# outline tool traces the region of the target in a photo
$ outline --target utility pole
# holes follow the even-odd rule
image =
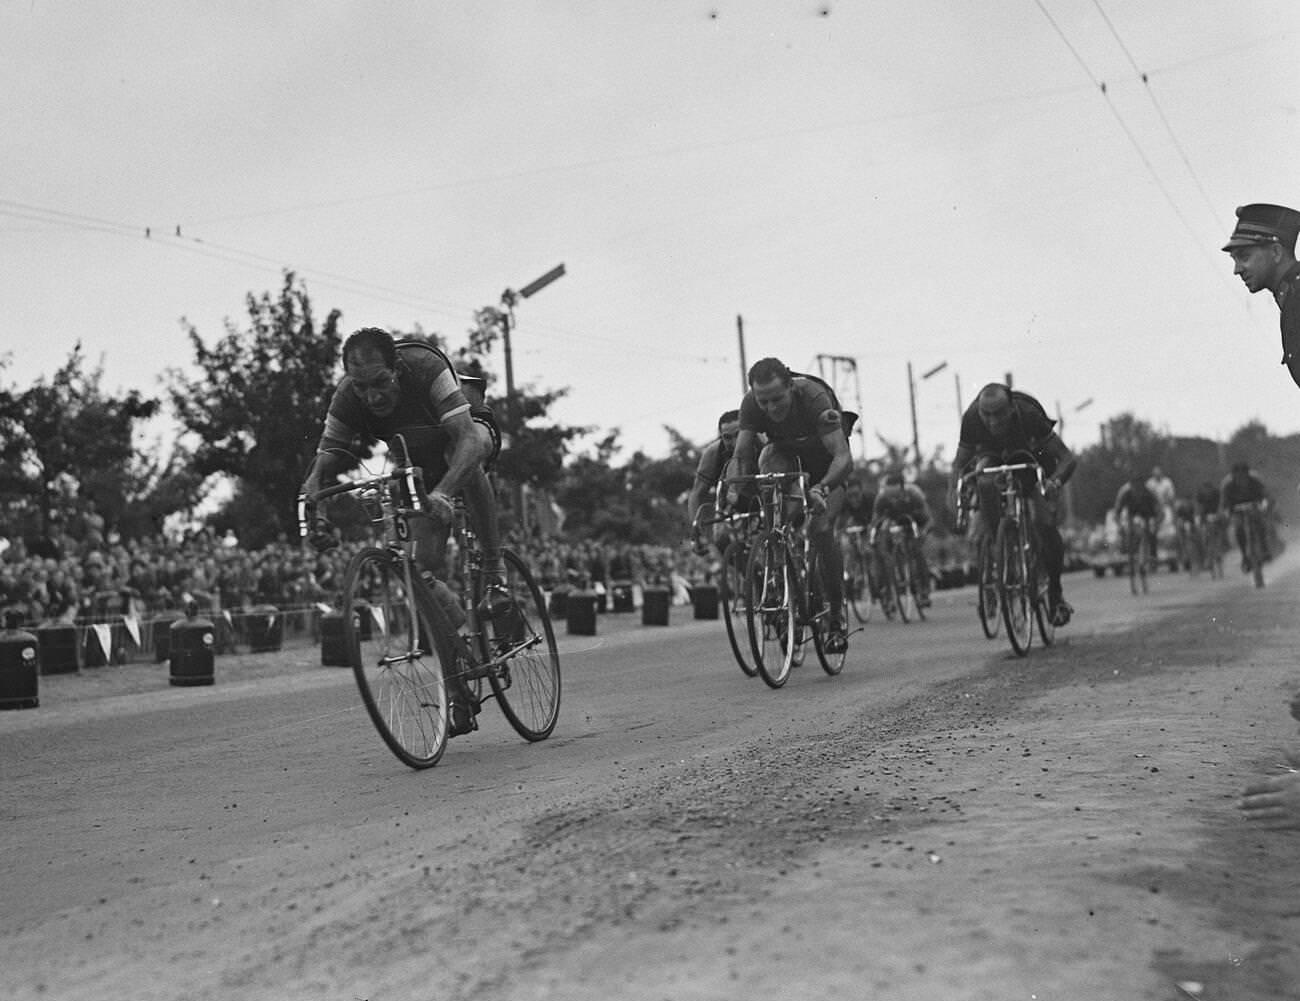
[[[515,389],[511,341],[511,332],[514,325],[514,308],[518,301],[530,297],[565,274],[565,265],[562,263],[516,291],[508,288],[502,293],[501,302],[504,309],[500,312],[506,381],[508,427],[506,432],[509,442],[513,444],[522,424],[518,399]],[[521,529],[528,531],[529,520],[523,501],[523,485],[515,482],[512,493],[512,504]]]
[[[739,348],[740,371],[741,389],[742,397],[748,390],[747,364],[744,335],[743,318],[739,313],[736,318],[738,342]]]

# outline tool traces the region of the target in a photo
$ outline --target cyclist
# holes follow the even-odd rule
[[[844,484],[854,467],[847,438],[855,415],[843,414],[831,388],[816,378],[792,373],[780,360],[770,356],[753,364],[748,373],[749,388],[740,405],[740,424],[735,453],[739,475],[750,475],[756,470],[775,473],[805,471],[810,475],[808,534],[818,557],[823,587],[831,608],[826,639],[826,652],[840,654],[848,647],[843,614],[842,561],[833,530],[844,502]],[[742,492],[733,488],[728,493],[728,503],[735,505]],[[764,433],[769,441],[759,454],[758,437]]]
[[[1194,561],[1199,563],[1196,506],[1192,499],[1183,497],[1175,498],[1172,508],[1173,522],[1176,532],[1179,560],[1184,569],[1192,569]]]
[[[1068,624],[1074,608],[1063,598],[1060,578],[1064,562],[1064,543],[1058,526],[1060,490],[1076,470],[1077,459],[1055,431],[1055,423],[1035,398],[1000,383],[988,383],[962,416],[949,489],[949,501],[954,511],[961,478],[968,473],[1001,462],[1008,453],[1023,451],[1030,453],[1046,475],[1043,496],[1031,495],[1033,516],[1049,578],[1049,600],[1053,625],[1060,627]],[[980,494],[978,532],[995,532],[1000,512],[1000,500],[996,484],[985,479],[978,482]]]
[[[693,526],[701,508],[710,503],[717,493],[717,485],[729,475],[734,475],[734,451],[739,428],[739,410],[729,410],[720,415],[717,424],[718,437],[706,445],[702,451],[697,466],[694,482],[688,497],[688,516]],[[699,548],[707,546],[701,539],[696,539],[697,553],[705,555]],[[725,540],[718,538],[719,549],[725,549]]]
[[[1156,558],[1157,529],[1163,517],[1163,507],[1158,496],[1150,487],[1150,482],[1137,473],[1123,484],[1117,492],[1113,506],[1114,517],[1125,538],[1126,550],[1137,546],[1137,539],[1128,536],[1129,518],[1144,518],[1145,533],[1148,541],[1148,549],[1152,559]]]
[[[493,587],[485,613],[490,615],[503,594],[505,574],[494,495],[485,471],[499,440],[489,409],[483,404],[473,407],[447,357],[427,342],[395,341],[388,332],[374,327],[358,329],[342,345],[343,376],[330,401],[315,459],[301,488],[310,497],[354,465],[379,440],[393,448],[400,433],[411,459],[422,469],[426,490],[426,516],[410,518],[415,560],[457,628],[464,622],[459,606],[445,585],[434,578],[441,567],[454,511],[451,496],[463,489],[471,522],[482,546],[485,574]],[[479,706],[463,682],[452,681],[449,712],[452,736],[473,730]],[[338,542],[327,520],[316,512],[309,540],[318,551],[330,548]]]
[[[1262,481],[1252,472],[1248,462],[1236,462],[1220,487],[1220,508],[1232,518],[1235,539],[1242,554],[1242,573],[1250,573],[1254,568],[1250,563],[1246,539],[1246,518],[1250,519],[1256,530],[1257,537],[1260,541],[1262,562],[1268,562],[1271,558],[1265,513],[1270,505],[1268,493]],[[1247,504],[1253,505],[1241,511],[1233,511],[1234,505]]]
[[[886,475],[874,504],[873,540],[893,521],[908,527],[906,545],[921,588],[916,601],[922,608],[930,605],[930,574],[923,548],[923,540],[932,521],[931,512],[923,491],[917,485],[905,483],[902,472],[892,472]]]

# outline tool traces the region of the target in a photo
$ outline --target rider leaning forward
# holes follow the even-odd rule
[[[496,438],[489,409],[481,403],[473,408],[446,356],[426,343],[397,342],[382,328],[362,328],[346,339],[342,352],[344,375],[331,398],[317,452],[301,491],[310,498],[351,467],[379,440],[396,449],[399,434],[404,442],[409,459],[421,468],[427,493],[425,516],[413,516],[409,522],[415,546],[414,559],[458,628],[464,618],[448,589],[433,576],[445,572],[443,561],[454,510],[451,497],[462,489],[471,523],[480,543],[489,593],[484,613],[490,615],[503,590],[504,570],[495,498],[484,468],[494,455]],[[463,683],[454,681],[450,685],[452,735],[473,730],[478,704]],[[319,550],[337,543],[328,523],[318,518],[308,540]]]
[[[1033,396],[994,382],[985,386],[963,414],[950,485],[950,503],[954,509],[962,475],[1013,458],[1013,453],[1028,452],[1046,475],[1043,494],[1031,493],[1030,501],[1049,580],[1049,600],[1053,625],[1060,627],[1068,624],[1073,611],[1062,595],[1061,577],[1064,561],[1064,543],[1058,526],[1060,490],[1074,472],[1078,461],[1054,430],[1056,422],[1048,417],[1043,407]],[[980,516],[977,531],[995,533],[1000,510],[1000,500],[996,484],[986,477],[978,480]]]
[[[764,358],[755,363],[748,372],[749,389],[740,405],[740,425],[735,452],[738,474],[767,473],[807,472],[810,478],[808,535],[817,554],[824,590],[831,608],[826,644],[829,653],[842,653],[848,644],[843,615],[842,560],[833,532],[844,499],[843,485],[852,471],[853,463],[848,442],[848,422],[828,386],[816,379],[794,374],[777,358]],[[741,492],[733,486],[728,495],[729,505],[737,503]],[[768,443],[759,454],[758,435],[766,435]]]

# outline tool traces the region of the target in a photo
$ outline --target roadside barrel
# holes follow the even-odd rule
[[[0,631],[0,710],[33,708],[38,706],[39,647],[37,637],[32,633],[20,628],[22,621],[21,613],[12,612],[5,614],[4,629]]]
[[[323,614],[320,621],[321,645],[321,666],[349,667],[351,664],[346,645],[345,622],[343,612],[336,610],[332,610]]]
[[[572,591],[568,594],[566,604],[568,633],[574,635],[597,635],[597,596],[594,592],[582,591]]]
[[[617,580],[612,585],[612,611],[616,613],[632,612],[634,608],[634,599],[632,582],[628,580]]]
[[[262,604],[251,607],[245,618],[245,628],[250,652],[274,652],[281,650],[283,639],[283,619],[277,607],[269,604]]]
[[[212,621],[197,615],[196,607],[192,602],[187,604],[186,617],[178,620],[171,626],[170,641],[170,683],[174,686],[191,686],[212,685],[214,681],[214,660],[215,628]]]
[[[642,625],[669,625],[671,591],[667,587],[657,586],[648,586],[643,589]]]
[[[76,626],[69,624],[45,626],[36,629],[41,673],[46,675],[68,673],[78,673],[81,669],[81,649]]]
[[[696,583],[691,589],[691,593],[695,620],[714,620],[719,618],[719,590],[716,585],[708,583]]]

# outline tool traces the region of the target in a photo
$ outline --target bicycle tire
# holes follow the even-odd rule
[[[908,559],[910,580],[909,585],[912,596],[912,607],[915,612],[918,621],[925,621],[927,617],[924,604],[921,599],[924,591],[924,584],[916,554],[909,553]]]
[[[823,592],[820,573],[820,562],[814,554],[810,567],[808,588],[809,598],[809,617],[814,650],[821,666],[827,675],[836,676],[842,672],[847,653],[847,642],[844,650],[837,652],[828,652],[825,647],[833,618],[829,599]],[[842,590],[841,595],[839,621],[843,629],[846,625],[847,601]]]
[[[875,585],[867,553],[856,545],[852,547],[852,557],[845,571],[845,592],[855,617],[860,624],[867,624],[871,619],[876,603],[874,599]]]
[[[498,616],[485,625],[485,633],[496,657],[513,650],[500,667],[487,673],[488,682],[506,719],[521,737],[531,742],[547,739],[553,731],[559,718],[562,685],[560,661],[553,628],[543,595],[524,560],[511,549],[502,549],[506,573],[505,583],[514,603],[509,612]]]
[[[1248,514],[1245,518],[1245,524],[1252,578],[1255,588],[1263,588],[1265,584],[1263,572],[1262,545],[1258,528],[1253,519]]]
[[[1013,651],[1019,656],[1027,656],[1032,640],[1032,625],[1026,571],[1020,526],[1008,519],[1003,519],[998,528],[999,563],[1001,574],[1002,610],[1009,642]]]
[[[367,713],[387,747],[401,761],[415,770],[433,767],[444,754],[449,734],[446,665],[455,663],[454,648],[447,640],[448,622],[431,595],[416,577],[412,594],[407,593],[403,560],[387,550],[372,547],[361,550],[349,561],[342,590],[345,645]]]
[[[1036,532],[1030,536],[1029,577],[1032,587],[1032,604],[1039,635],[1045,647],[1053,646],[1055,639],[1055,625],[1053,621],[1051,604],[1049,598],[1049,578],[1043,565]]]
[[[996,639],[1001,627],[999,577],[993,536],[985,531],[981,536],[977,551],[977,586],[979,590],[977,602],[977,611],[983,632],[987,639]]]
[[[741,622],[745,617],[745,585],[748,556],[747,547],[739,540],[733,538],[724,551],[719,594],[727,637],[735,660],[746,677],[757,677],[757,670],[746,653],[748,646],[748,634],[741,635],[748,628]]]
[[[914,603],[911,575],[910,559],[905,551],[900,551],[899,547],[890,545],[890,564],[892,569],[894,590],[899,617],[902,622],[907,623],[911,620]]]
[[[746,609],[748,633],[755,666],[760,676],[769,687],[780,689],[788,679],[794,656],[795,611],[793,599],[790,560],[784,541],[779,535],[770,534],[753,543],[746,575]]]

